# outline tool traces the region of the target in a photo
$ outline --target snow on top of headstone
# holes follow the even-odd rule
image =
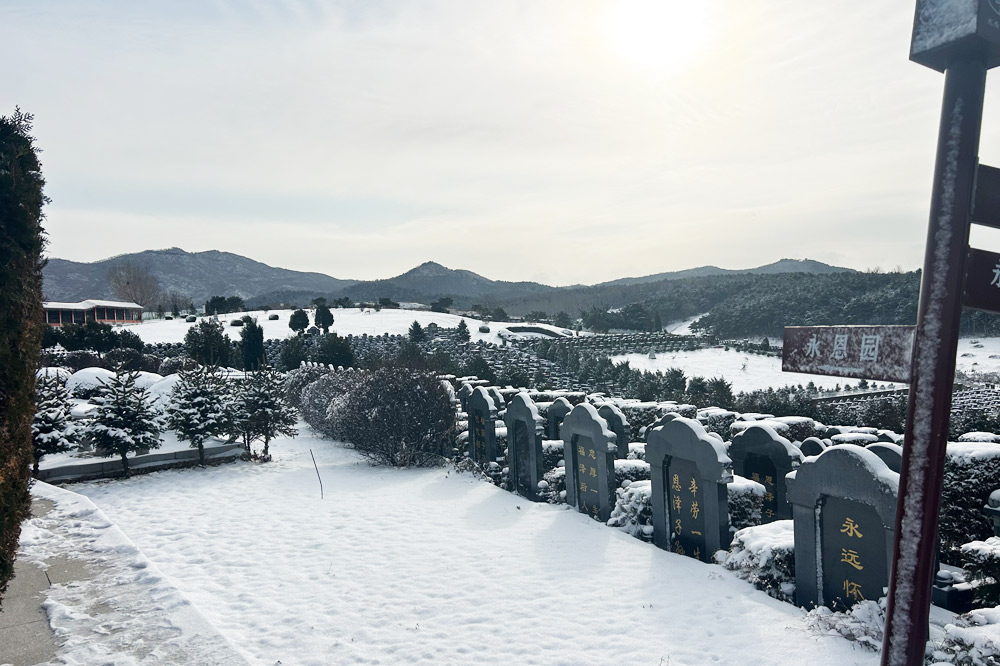
[[[728,485],[731,490],[744,494],[749,493],[763,497],[766,493],[766,489],[764,485],[751,479],[735,474],[733,474],[733,479]]]
[[[922,0],[919,14],[916,18],[911,49],[911,53],[921,53],[952,42],[975,33],[977,25],[977,14],[978,4],[977,0]]]
[[[862,445],[878,442],[878,437],[871,434],[856,432],[836,434],[831,437],[832,441],[841,444],[858,444]]]
[[[958,438],[958,442],[1000,442],[1000,435],[995,434],[993,433],[976,431],[963,434]]]
[[[980,461],[997,458],[1000,458],[1000,446],[992,442],[974,441],[976,442],[949,442],[947,446],[947,456],[959,465],[968,465]]]
[[[745,430],[753,426],[763,426],[773,431],[777,435],[783,435],[789,432],[790,428],[789,424],[780,421],[769,419],[757,420],[749,421],[743,420],[734,422],[730,427],[731,431],[736,434]]]
[[[777,520],[765,524],[748,527],[737,531],[735,536],[739,539],[745,549],[759,555],[762,562],[770,558],[770,553],[775,549],[792,549],[794,545],[794,520]]]

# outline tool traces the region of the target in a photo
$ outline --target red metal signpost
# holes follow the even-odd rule
[[[881,660],[882,666],[921,666],[924,662],[937,540],[937,525],[948,431],[969,236],[976,181],[986,70],[1000,63],[1000,4],[995,0],[952,3],[935,0],[917,0],[910,59],[946,74],[931,201],[931,208],[919,300],[896,521],[885,630]],[[978,197],[988,209],[990,196]]]
[[[873,337],[891,327],[802,327],[786,329],[784,370],[910,382],[886,620],[881,666],[922,666],[925,654],[937,542],[937,529],[962,305],[1000,313],[1000,255],[968,248],[969,231],[971,222],[1000,228],[1000,170],[977,164],[986,70],[1000,64],[1000,0],[969,0],[965,2],[917,0],[910,59],[946,74],[933,183],[930,216],[909,372],[905,372],[905,333],[893,333],[895,342],[886,346],[881,368],[873,357]]]

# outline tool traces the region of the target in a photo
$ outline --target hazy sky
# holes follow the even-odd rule
[[[273,265],[359,279],[390,277],[428,260],[506,280],[532,279],[552,284],[588,283],[710,264],[732,268],[758,266],[784,257],[811,258],[849,267],[916,268],[922,261],[943,75],[907,61],[913,4],[896,0],[753,0],[638,0],[626,2],[536,0],[364,1],[281,0],[91,1],[3,0],[0,14],[0,115],[19,105],[33,114],[51,203],[47,210],[50,255],[84,262],[148,248],[226,249]],[[1000,124],[997,85],[989,81],[981,161],[1000,166]],[[981,248],[1000,250],[1000,238],[973,234]]]

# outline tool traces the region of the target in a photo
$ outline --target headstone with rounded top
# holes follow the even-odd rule
[[[821,439],[814,437],[809,437],[802,441],[799,448],[804,456],[816,456],[823,452],[827,447],[826,443]]]
[[[859,446],[834,446],[815,457],[806,458],[798,469],[789,474],[788,498],[793,510],[796,569],[796,604],[805,607],[825,605],[835,610],[844,610],[863,600],[878,600],[888,584],[898,490],[899,478],[875,453]]]
[[[548,439],[556,440],[561,439],[560,430],[561,425],[564,419],[571,411],[573,407],[565,397],[560,397],[555,399],[549,407],[546,415]]]
[[[628,454],[628,447],[630,431],[630,424],[622,411],[615,405],[611,403],[605,402],[598,407],[598,414],[607,422],[609,427],[616,435],[616,458],[621,459],[625,459]]]
[[[894,472],[899,473],[902,466],[902,449],[901,445],[882,442],[878,442],[868,446],[867,449],[877,455]]]
[[[733,480],[732,464],[726,452],[724,443],[710,436],[699,422],[692,419],[677,417],[647,434],[646,460],[651,466],[651,490],[654,543],[661,548],[709,562],[716,551],[728,547],[730,540],[727,484]]]
[[[757,424],[751,426],[733,438],[728,454],[731,459],[735,473],[764,485],[765,493],[761,515],[762,523],[791,518],[791,507],[786,500],[786,490],[785,475],[798,467],[804,457],[802,452],[785,438],[780,436],[770,426]]]
[[[573,408],[562,422],[561,434],[564,445],[564,454],[566,478],[567,503],[596,519],[605,522],[609,519],[615,500],[614,484],[615,434],[609,429],[605,420],[599,416],[594,406],[588,403],[581,403]]]
[[[467,401],[467,410],[469,417],[469,455],[478,464],[485,467],[496,461],[498,454],[496,440],[495,424],[497,417],[497,410],[492,398],[483,387],[475,387]]]
[[[545,430],[545,419],[540,416],[534,403],[526,393],[522,392],[515,395],[507,407],[504,419],[508,434],[508,459],[510,486],[513,492],[534,501],[540,501],[538,484],[543,478],[544,471],[542,444]]]

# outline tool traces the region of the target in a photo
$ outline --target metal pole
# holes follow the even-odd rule
[[[960,59],[947,68],[932,193],[930,218],[921,284],[895,530],[894,552],[891,564],[887,614],[881,662],[882,666],[921,666],[924,662],[937,540],[937,525],[948,431],[962,301],[965,256],[968,244],[971,206],[977,161],[986,73],[985,63]]]

